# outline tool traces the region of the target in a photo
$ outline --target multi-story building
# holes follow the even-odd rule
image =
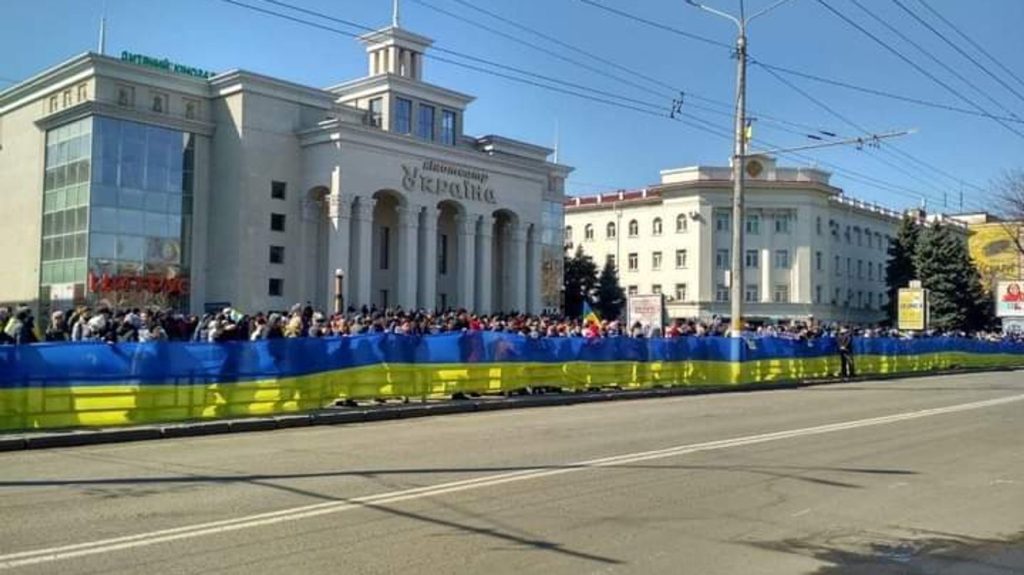
[[[745,315],[753,321],[813,317],[823,320],[868,323],[883,320],[887,303],[885,273],[888,246],[902,216],[896,212],[849,198],[829,184],[830,174],[816,169],[778,167],[773,158],[759,157],[747,161],[743,255]],[[660,184],[641,190],[566,199],[565,243],[570,250],[579,246],[601,266],[610,258],[616,264],[622,285],[631,294],[665,294],[670,317],[728,316],[729,312],[732,223],[732,168],[699,166],[662,171]]]
[[[321,89],[239,70],[214,74],[165,60],[124,52],[119,59],[94,53],[82,54],[0,92],[0,202],[5,222],[0,244],[5,263],[5,281],[0,286],[0,304],[31,303],[43,308],[106,301],[116,305],[164,304],[194,311],[231,304],[242,310],[281,309],[306,300],[325,308],[335,301],[335,270],[343,270],[345,305],[458,306],[484,311],[513,309],[533,311],[558,306],[561,280],[564,181],[571,169],[548,161],[549,149],[497,136],[464,136],[464,114],[473,97],[424,81],[424,55],[432,41],[401,28],[396,20],[392,26],[362,36],[370,70],[366,77]]]

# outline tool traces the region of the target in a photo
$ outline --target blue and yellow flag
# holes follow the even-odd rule
[[[588,302],[584,300],[583,305],[583,322],[585,326],[591,323],[591,322],[598,323],[600,320],[596,312],[594,312]]]

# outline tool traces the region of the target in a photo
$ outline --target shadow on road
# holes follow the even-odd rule
[[[828,564],[814,571],[813,575],[924,575],[958,573],[977,575],[1004,575],[1024,573],[1024,531],[1004,539],[979,539],[961,535],[944,533],[927,533],[928,537],[880,541],[877,537],[857,538],[838,538],[821,542],[803,539],[753,543],[756,548],[810,557]]]

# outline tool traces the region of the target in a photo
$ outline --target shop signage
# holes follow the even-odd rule
[[[179,74],[205,79],[212,77],[216,73],[205,70],[173,62],[165,58],[161,59],[140,54],[123,51],[120,60],[137,65],[155,68]]]
[[[95,293],[124,292],[146,292],[154,294],[179,295],[188,295],[190,290],[190,283],[188,278],[179,277],[175,278],[170,278],[154,275],[145,276],[123,275],[112,276],[105,274],[99,277],[91,272],[88,276],[88,283],[89,291]]]
[[[403,174],[402,185],[406,191],[419,192],[465,200],[475,201],[493,204],[497,203],[494,189],[487,186],[490,174],[480,171],[434,161],[428,160],[419,165],[402,165]]]

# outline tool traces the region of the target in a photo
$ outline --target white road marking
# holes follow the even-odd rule
[[[584,471],[590,468],[611,467],[701,452],[711,451],[887,424],[1003,405],[1024,400],[1022,394],[1001,398],[872,418],[757,435],[685,445],[571,463],[556,467],[542,467],[366,496],[343,501],[326,502],[241,517],[82,543],[0,555],[0,570],[58,561],[163,543],[271,525],[372,506],[437,496],[475,489]]]

